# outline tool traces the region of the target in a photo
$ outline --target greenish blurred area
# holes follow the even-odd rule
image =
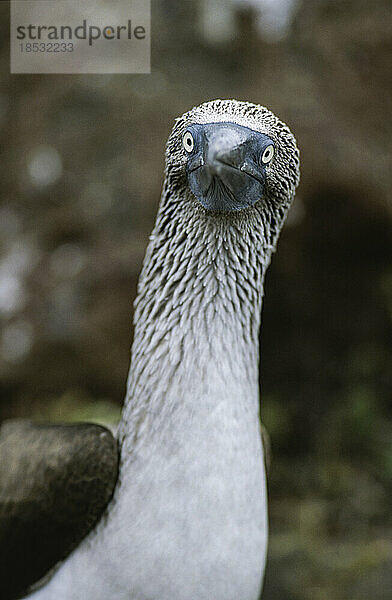
[[[9,2],[0,4],[0,418],[30,416],[40,420],[92,420],[113,425],[118,419],[127,375],[132,333],[132,305],[139,271],[160,195],[165,142],[175,117],[200,102],[217,97],[234,97],[267,105],[291,126],[301,150],[302,174],[300,187],[267,277],[263,317],[261,374],[262,417],[272,440],[272,465],[269,477],[270,515],[270,549],[264,600],[389,600],[392,596],[392,198],[391,140],[392,136],[392,21],[390,1],[376,0],[233,1],[213,0],[178,2],[152,0],[152,75],[58,75],[9,75]]]

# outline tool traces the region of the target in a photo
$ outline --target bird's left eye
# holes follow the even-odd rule
[[[267,146],[263,152],[261,159],[263,164],[267,164],[270,163],[274,155],[274,146],[271,144]]]
[[[194,147],[194,139],[192,135],[188,130],[184,135],[183,138],[183,146],[187,153],[191,153]]]

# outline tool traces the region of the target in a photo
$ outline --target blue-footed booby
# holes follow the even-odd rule
[[[103,427],[87,424],[59,426],[12,422],[4,424],[0,434],[0,598],[6,600],[24,596],[39,600],[257,600],[261,592],[267,547],[267,496],[259,411],[259,336],[264,277],[299,180],[299,154],[293,134],[273,113],[260,105],[232,100],[214,100],[195,107],[177,119],[167,142],[165,176],[156,223],[151,236],[139,282],[134,314],[134,339],[124,409],[116,438]]]

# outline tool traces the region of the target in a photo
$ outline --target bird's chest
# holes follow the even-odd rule
[[[132,591],[134,600],[185,600],[190,598],[223,600],[257,600],[260,589],[265,559],[267,528],[265,476],[258,420],[251,413],[238,414],[223,404],[196,413],[179,415],[169,428],[157,435],[157,444],[148,455],[142,451],[135,456],[126,478],[121,485],[118,502],[112,516],[122,526],[116,537],[123,536],[122,552],[129,554],[126,571],[118,574],[129,581],[123,583]]]

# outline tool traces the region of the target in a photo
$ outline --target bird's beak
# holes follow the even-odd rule
[[[237,211],[248,207],[255,203],[263,194],[265,175],[264,171],[254,158],[255,154],[254,149],[255,136],[253,130],[231,123],[212,123],[204,126],[204,135],[202,147],[199,152],[188,160],[188,179],[191,190],[196,197],[207,210],[218,211]]]

